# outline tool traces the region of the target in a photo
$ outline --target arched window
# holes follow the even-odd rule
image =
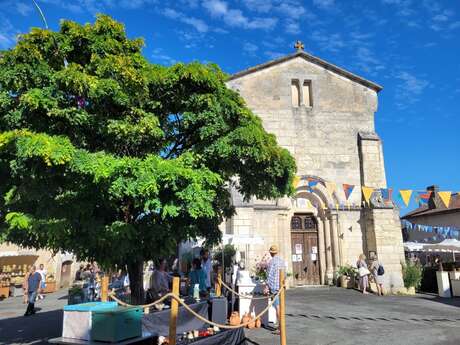
[[[312,217],[307,216],[304,220],[304,229],[308,230],[309,229],[316,229],[316,225],[314,219]]]
[[[291,95],[292,99],[291,99],[293,108],[294,107],[299,107],[300,105],[301,94],[300,93],[300,85],[299,80],[295,80],[295,79],[291,81]]]
[[[302,228],[302,223],[301,218],[297,216],[293,216],[291,219],[291,229],[296,230],[301,230]]]

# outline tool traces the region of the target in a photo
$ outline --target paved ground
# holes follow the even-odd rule
[[[460,344],[460,298],[445,300],[428,295],[418,295],[414,297],[379,297],[371,295],[364,296],[356,291],[334,288],[319,288],[313,289],[297,288],[287,292],[287,324],[288,344],[296,345],[311,344],[354,344],[391,345]],[[0,344],[45,344],[47,339],[60,335],[62,328],[62,306],[66,304],[65,292],[58,292],[47,296],[45,300],[37,303],[37,307],[41,308],[38,314],[26,318],[22,316],[25,308],[20,298],[11,298],[0,302]],[[274,336],[266,329],[246,331],[250,345],[270,345],[279,344],[279,338]]]

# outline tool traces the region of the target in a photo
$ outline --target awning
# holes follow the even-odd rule
[[[413,242],[405,242],[404,244],[404,248],[408,251],[422,251],[424,247],[425,246],[421,243]]]
[[[0,267],[4,266],[15,265],[33,265],[39,256],[34,251],[22,250],[18,251],[8,251],[0,252]]]

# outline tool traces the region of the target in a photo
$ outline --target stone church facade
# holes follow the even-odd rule
[[[305,285],[331,284],[337,275],[338,267],[347,264],[355,265],[359,254],[376,253],[385,268],[385,286],[395,291],[403,285],[401,267],[404,255],[399,215],[392,202],[384,200],[379,192],[373,193],[369,204],[363,205],[360,187],[386,188],[386,181],[381,141],[375,131],[374,116],[377,109],[380,86],[300,50],[292,54],[248,69],[230,76],[227,85],[242,96],[251,110],[260,117],[266,130],[276,135],[278,143],[289,150],[297,162],[297,174],[300,178],[294,197],[275,200],[263,200],[253,199],[246,203],[236,191],[232,191],[232,201],[237,213],[222,225],[222,231],[230,236],[252,238],[246,245],[238,245],[250,269],[266,253],[270,244],[277,244],[295,283]],[[342,187],[344,183],[356,186],[347,200]],[[308,180],[320,181],[310,189]],[[336,189],[330,189],[331,182],[335,183]]]

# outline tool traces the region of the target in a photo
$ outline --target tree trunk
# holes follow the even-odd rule
[[[143,260],[139,260],[128,263],[128,269],[130,285],[131,295],[131,304],[140,305],[144,303],[145,295],[143,287],[143,264],[144,266]]]

